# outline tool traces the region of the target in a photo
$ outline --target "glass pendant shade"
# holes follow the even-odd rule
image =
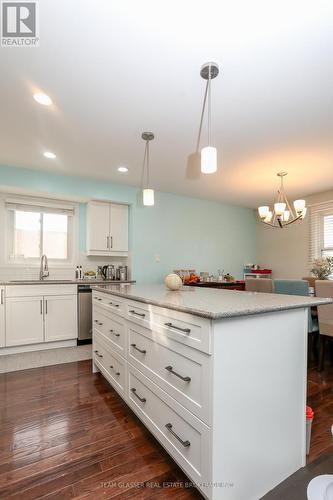
[[[302,210],[301,215],[301,219],[304,219],[307,212],[307,207],[304,207]]]
[[[270,209],[269,211],[269,206],[260,206],[259,208],[258,206],[258,211],[260,218],[266,218],[268,216]]]
[[[215,173],[217,170],[217,151],[216,147],[208,146],[201,149],[201,172],[206,174]]]
[[[284,212],[286,207],[286,203],[275,203],[274,206],[274,210],[277,216],[281,216]]]
[[[289,210],[285,210],[283,214],[282,215],[282,219],[284,222],[288,222],[290,217],[290,212]]]
[[[144,190],[143,188],[143,205],[146,206],[154,206],[154,190],[149,188],[145,188]]]
[[[267,215],[265,216],[264,221],[264,222],[269,223],[271,222],[273,215],[272,211],[269,211]]]
[[[305,200],[299,199],[294,201],[294,207],[297,213],[301,213],[305,207]]]

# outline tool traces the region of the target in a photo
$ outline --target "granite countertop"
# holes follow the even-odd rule
[[[332,303],[332,299],[264,293],[190,287],[184,287],[179,291],[170,291],[163,285],[111,284],[113,285],[97,285],[92,287],[93,290],[112,294],[129,299],[195,315],[206,318],[218,319],[272,312],[322,305]]]
[[[13,285],[41,285],[64,284],[78,284],[76,285],[85,284],[89,284],[93,285],[100,284],[106,284],[135,283],[135,280],[128,280],[124,281],[114,280],[92,279],[77,279],[69,280],[45,279],[43,280],[17,280],[0,282],[0,285],[4,286]]]

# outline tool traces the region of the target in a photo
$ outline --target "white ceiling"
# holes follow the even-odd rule
[[[151,181],[156,189],[251,206],[270,201],[277,186],[276,171],[287,170],[286,188],[291,197],[304,195],[333,188],[333,0],[221,0],[217,1],[99,0],[41,0],[40,5],[40,48],[0,48],[0,164],[13,165],[112,180],[139,186],[144,146],[141,131],[152,130],[156,137],[151,146]],[[196,162],[188,158],[195,150],[205,82],[199,76],[201,64],[210,60],[217,61],[221,68],[220,76],[212,82],[213,100],[213,142],[218,147],[220,168],[216,175],[198,175]],[[41,106],[32,99],[33,92],[38,90],[49,94],[55,103],[52,107]],[[57,160],[48,160],[41,155],[46,149],[57,153]],[[119,164],[129,167],[127,175],[116,172]]]

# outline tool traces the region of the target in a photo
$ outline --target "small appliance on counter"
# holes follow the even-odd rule
[[[101,277],[105,280],[115,280],[116,278],[115,268],[114,265],[105,265],[100,268]]]
[[[245,264],[244,267],[244,279],[249,278],[271,278],[272,276],[272,270],[270,269],[266,269],[262,268],[258,265],[250,264]]]
[[[126,266],[118,266],[118,268],[116,270],[116,279],[122,281],[126,281],[128,276],[128,267]]]

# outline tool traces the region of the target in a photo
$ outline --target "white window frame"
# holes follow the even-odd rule
[[[73,210],[73,215],[68,217],[68,238],[67,259],[56,259],[52,258],[48,259],[52,267],[61,268],[72,268],[78,258],[79,252],[79,204],[71,202],[40,198],[24,197],[14,197],[16,198],[5,197],[3,205],[4,214],[3,218],[5,223],[4,240],[4,260],[6,267],[26,268],[27,267],[40,267],[40,257],[34,258],[26,258],[20,259],[11,258],[12,247],[14,235],[13,232],[14,226],[11,220],[13,210],[8,208],[8,204],[15,204],[22,205],[22,210],[24,210],[24,204],[28,207],[41,207],[41,211],[46,211],[50,208],[50,213],[59,209],[59,213],[64,208]]]
[[[324,257],[323,252],[328,251],[332,251],[333,253],[333,246],[329,247],[325,247],[324,244],[324,220],[325,216],[332,216],[333,218],[333,208],[331,209],[326,211],[319,216],[321,217],[320,224],[320,256],[323,257]]]

